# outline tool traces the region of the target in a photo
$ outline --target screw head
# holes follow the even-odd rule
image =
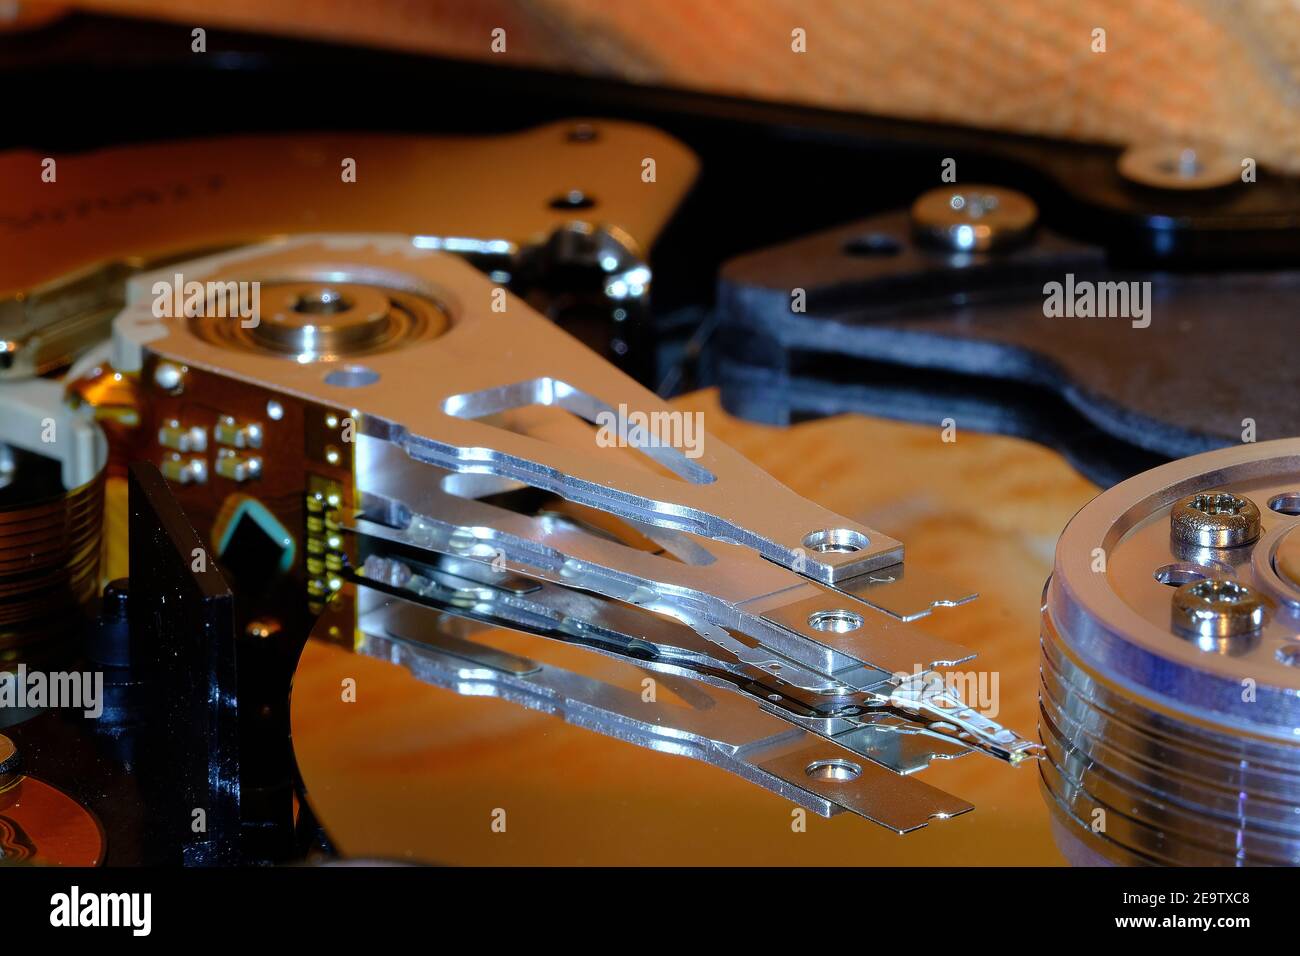
[[[1181,632],[1200,637],[1217,639],[1241,636],[1258,630],[1265,621],[1266,605],[1261,595],[1253,589],[1232,579],[1222,578],[1208,578],[1183,585],[1175,591],[1172,601],[1172,615],[1174,627]]]
[[[914,233],[921,242],[955,252],[982,252],[1012,247],[1026,240],[1031,234],[1038,217],[1037,205],[1027,196],[1014,190],[988,185],[954,185],[928,191],[916,200],[911,210]]]
[[[1241,168],[1240,159],[1211,146],[1172,142],[1131,147],[1121,155],[1118,164],[1119,173],[1132,182],[1159,189],[1185,191],[1217,188],[1240,180]]]
[[[1241,546],[1255,541],[1260,535],[1260,510],[1250,499],[1227,492],[1192,494],[1176,502],[1171,511],[1171,534],[1179,544],[1192,547],[1229,548]]]

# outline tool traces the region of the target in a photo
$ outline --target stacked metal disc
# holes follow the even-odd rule
[[[104,492],[103,472],[82,486],[69,490],[62,487],[59,462],[28,452],[0,446],[0,651],[59,635],[75,622],[82,609],[97,593]]]
[[[1072,520],[1058,544],[1054,573],[1043,596],[1041,733],[1047,752],[1041,772],[1058,844],[1071,861],[1079,864],[1284,865],[1300,863],[1300,503],[1300,439],[1238,446],[1175,462],[1130,479],[1097,497]]]

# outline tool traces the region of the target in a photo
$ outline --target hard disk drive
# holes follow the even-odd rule
[[[766,102],[758,98],[385,48],[201,29],[205,51],[178,54],[179,25],[52,11],[0,34],[4,85],[59,77],[80,84],[78,105],[18,116],[0,153],[0,863],[26,867],[310,867],[355,864],[1254,867],[1300,863],[1300,457],[1289,327],[1300,219],[1296,171],[1178,131],[1131,142]],[[135,91],[143,76],[156,85],[156,125],[96,108]],[[98,35],[137,38],[139,57],[83,53]],[[356,80],[328,103],[307,89],[325,75]],[[436,93],[417,109],[386,89]]]

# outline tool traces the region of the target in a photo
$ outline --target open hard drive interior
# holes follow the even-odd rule
[[[0,33],[0,85],[48,90],[16,107],[0,157],[0,862],[88,866],[320,864],[1282,865],[1300,863],[1300,439],[1291,329],[1300,245],[1300,173],[1231,138],[1152,132],[1126,140],[912,116],[556,69],[543,36],[524,31],[519,58],[496,57],[491,23],[449,52],[287,32],[268,19],[192,29],[183,3],[158,20],[21,5]],[[778,32],[780,55],[799,56],[799,25]],[[113,109],[149,87],[147,111]],[[437,91],[424,106],[391,90]]]

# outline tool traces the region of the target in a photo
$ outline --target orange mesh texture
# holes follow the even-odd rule
[[[1274,167],[1300,172],[1300,5],[1294,0],[919,0],[342,0],[117,0],[84,0],[80,6],[207,26],[231,26],[554,68],[797,103],[1089,140],[1128,143],[1173,139],[1218,143]],[[489,51],[494,27],[507,30],[506,53]],[[807,53],[792,52],[791,31],[806,30]],[[1092,52],[1095,28],[1106,30],[1106,52]]]

